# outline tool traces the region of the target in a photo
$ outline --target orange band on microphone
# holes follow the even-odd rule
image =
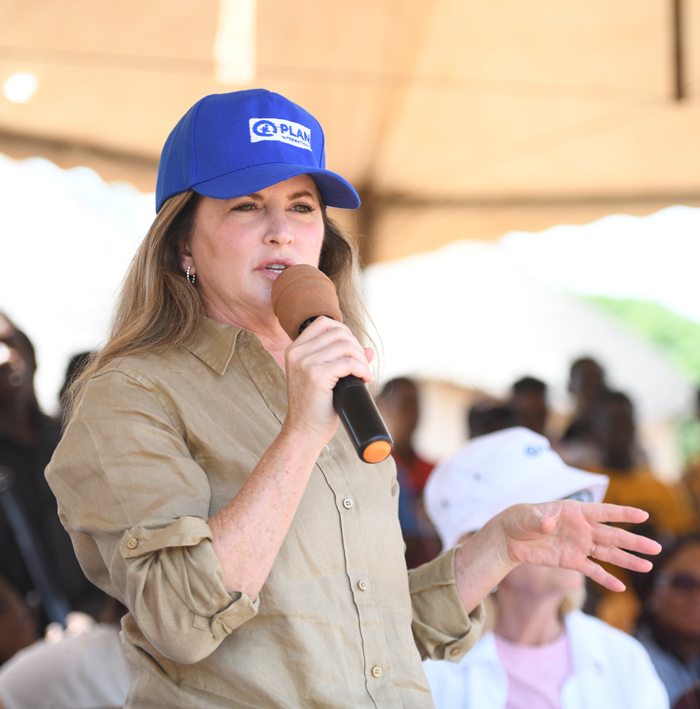
[[[362,454],[362,459],[369,463],[377,463],[386,459],[391,453],[391,445],[386,441],[376,441],[369,444],[364,450]]]

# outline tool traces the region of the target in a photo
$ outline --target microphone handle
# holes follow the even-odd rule
[[[333,407],[344,426],[360,458],[366,463],[377,463],[383,461],[390,455],[393,448],[393,441],[370,393],[362,380],[350,374],[338,380],[333,390]],[[298,329],[300,334],[319,316],[313,316],[302,322]]]
[[[379,463],[389,456],[393,447],[393,441],[370,393],[362,380],[357,377],[350,375],[338,380],[333,390],[333,406],[348,434],[361,459],[368,463]]]

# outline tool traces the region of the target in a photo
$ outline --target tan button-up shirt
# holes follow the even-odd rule
[[[232,499],[280,430],[287,409],[285,374],[254,334],[207,319],[201,338],[166,355],[116,360],[92,379],[46,473],[82,565],[93,582],[125,603],[130,612],[123,621],[123,642],[133,677],[127,707],[343,707],[420,708],[433,706],[420,657],[460,659],[480,635],[482,608],[469,618],[460,603],[455,583],[453,551],[407,575],[397,511],[398,489],[393,461],[371,466],[360,461],[344,431],[340,429],[318,459],[297,513],[259,598],[226,592],[207,521]]]

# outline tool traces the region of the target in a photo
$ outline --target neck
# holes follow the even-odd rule
[[[546,644],[553,641],[559,637],[563,631],[563,624],[559,617],[558,611],[562,600],[561,596],[554,595],[543,598],[505,588],[500,586],[497,592],[498,608],[498,616],[494,632],[505,639],[518,644],[534,646]]]
[[[254,333],[259,338],[263,345],[272,355],[284,371],[285,367],[285,351],[291,342],[290,338],[280,325],[278,320],[271,312],[268,317],[252,316],[247,313],[237,313],[233,315],[222,311],[207,303],[204,308],[208,316],[223,323],[244,329]]]
[[[607,452],[603,457],[603,465],[614,470],[627,471],[633,467],[633,462],[632,455],[627,452]]]

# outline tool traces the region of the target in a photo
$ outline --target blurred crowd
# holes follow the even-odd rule
[[[671,707],[694,707],[696,685],[700,686],[700,453],[686,462],[674,483],[667,483],[653,468],[639,439],[632,397],[609,387],[602,364],[590,357],[582,357],[571,364],[568,386],[575,408],[559,435],[552,435],[546,382],[528,375],[513,383],[508,398],[502,401],[487,397],[474,403],[465,414],[465,452],[475,440],[508,429],[527,429],[545,438],[552,450],[569,466],[606,476],[609,480],[604,502],[638,507],[650,513],[640,532],[658,540],[665,549],[650,574],[632,574],[599,562],[626,583],[627,591],[615,594],[588,580],[581,602],[582,611],[631,636],[635,636],[647,650],[669,694]],[[424,490],[437,461],[426,461],[414,450],[414,439],[419,417],[419,386],[409,378],[397,378],[383,385],[377,400],[395,442],[395,456],[401,488],[399,512],[406,543],[407,563],[410,569],[440,553],[442,546],[436,530],[440,513],[426,514]],[[700,392],[698,388],[693,416],[700,420]],[[445,706],[471,706],[454,702]]]
[[[121,604],[98,589],[85,577],[75,556],[72,544],[59,519],[56,500],[44,477],[44,471],[61,437],[64,398],[70,381],[90,353],[79,353],[68,363],[65,381],[60,392],[61,408],[51,417],[40,409],[34,389],[34,377],[37,365],[33,345],[24,332],[0,312],[0,550],[0,706],[4,709],[25,709],[51,706],[78,709],[90,707],[121,707],[128,689],[128,671],[119,640],[119,621],[125,610]]]
[[[56,502],[44,478],[44,470],[61,436],[63,407],[52,417],[41,411],[34,391],[35,355],[30,339],[0,312],[0,632],[0,709],[48,705],[45,698],[51,695],[54,707],[121,707],[128,688],[128,669],[119,649],[119,621],[126,609],[96,588],[83,574],[58,515]],[[465,411],[465,452],[480,439],[490,440],[508,430],[529,432],[564,466],[607,477],[604,501],[643,508],[650,513],[643,533],[660,541],[664,549],[650,574],[624,574],[625,593],[614,594],[590,582],[582,590],[559,583],[551,628],[556,632],[561,599],[576,591],[575,613],[592,617],[643,645],[668,695],[670,708],[696,707],[700,683],[700,458],[689,461],[673,485],[660,480],[637,436],[634,403],[626,393],[609,388],[602,365],[586,356],[571,364],[569,388],[575,408],[561,435],[550,434],[547,384],[530,375],[514,382],[508,400],[483,399]],[[410,378],[397,378],[384,384],[376,400],[395,442],[394,455],[400,487],[399,518],[405,541],[409,570],[442,553],[440,509],[429,510],[424,497],[438,462],[426,460],[414,449],[420,410],[420,387]],[[512,659],[518,656],[498,627],[519,628],[517,617],[509,611],[508,584],[503,584],[499,595],[494,647]],[[69,361],[59,400],[63,405],[69,383],[91,354],[84,351]],[[453,696],[457,690],[443,691],[452,680],[438,673],[429,674],[436,696]],[[552,496],[552,485],[533,476],[528,494]],[[547,575],[536,579],[532,572],[519,580],[526,585],[554,583]],[[493,485],[493,514],[497,514],[501,488]],[[495,471],[500,447],[494,444],[491,458]],[[439,706],[469,706],[450,698]],[[565,628],[575,634],[577,614]],[[700,390],[694,415],[700,418]],[[460,493],[447,489],[447,499]],[[519,474],[516,462],[509,474]]]

